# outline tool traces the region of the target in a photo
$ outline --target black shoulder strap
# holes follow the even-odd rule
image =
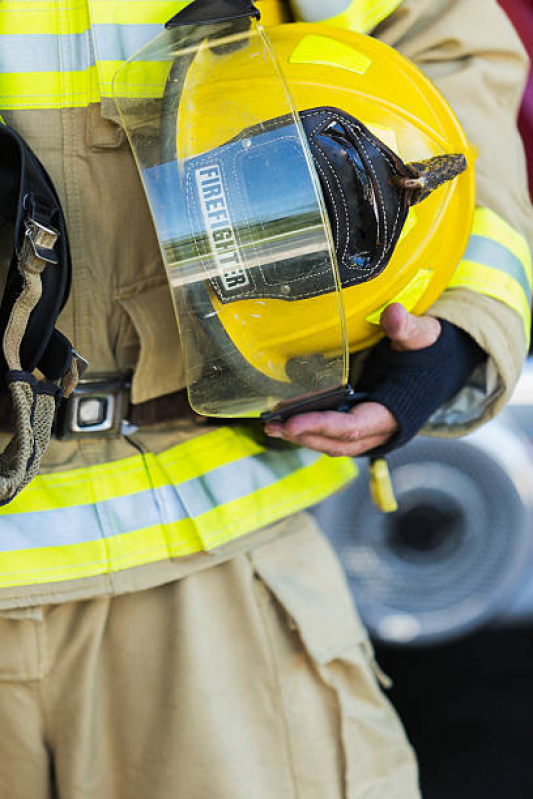
[[[72,392],[85,362],[73,350],[70,342],[55,329],[56,318],[68,297],[71,277],[71,261],[65,220],[57,194],[47,172],[29,147],[17,133],[6,125],[0,125],[0,220],[13,224],[13,251],[3,297],[0,306],[0,388],[6,389],[11,394],[14,435],[0,455],[0,506],[10,502],[36,475],[49,442],[58,405],[62,398]],[[32,372],[38,367],[45,379],[38,379]]]
[[[38,367],[51,381],[62,377],[71,366],[72,348],[68,340],[54,329],[57,318],[69,295],[72,269],[66,222],[57,193],[46,170],[25,141],[9,126],[0,124],[0,222],[10,222],[13,226],[13,252],[3,297],[0,306],[0,338],[3,336],[15,302],[21,293],[23,281],[18,262],[25,240],[29,240],[37,257],[47,263],[41,274],[42,295],[30,315],[20,346],[20,358],[23,370],[30,372]],[[55,243],[49,249],[38,243],[40,231],[51,231],[55,234]],[[4,375],[8,370],[3,350],[0,354],[0,387],[5,388]]]

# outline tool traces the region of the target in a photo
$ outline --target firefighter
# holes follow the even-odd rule
[[[185,3],[117,2],[31,3],[9,0],[0,23],[1,112],[5,122],[29,144],[49,172],[64,208],[72,251],[73,287],[59,320],[61,329],[91,363],[58,423],[38,476],[2,509],[0,567],[0,723],[5,736],[0,761],[1,790],[12,796],[201,797],[419,797],[416,763],[399,721],[379,687],[380,674],[365,631],[353,609],[341,568],[305,510],[352,479],[353,461],[328,455],[354,454],[399,443],[420,424],[420,393],[406,411],[389,399],[394,393],[385,378],[421,350],[428,358],[415,369],[432,379],[435,359],[460,373],[461,386],[436,409],[424,407],[426,433],[449,436],[465,433],[493,416],[506,403],[528,348],[531,213],[526,193],[522,154],[514,120],[527,65],[516,35],[493,0],[376,2],[365,0],[328,3],[327,25],[372,34],[416,62],[450,101],[471,143],[477,145],[477,202],[466,253],[428,314],[416,317],[394,302],[382,315],[383,340],[370,351],[363,374],[371,400],[348,411],[317,411],[266,424],[269,436],[303,444],[306,448],[272,448],[245,424],[200,424],[182,392],[187,381],[169,288],[140,175],[113,100],[112,82],[123,61],[145,44]],[[265,25],[293,18],[309,23],[324,20],[324,3],[302,0],[288,5],[259,0]]]

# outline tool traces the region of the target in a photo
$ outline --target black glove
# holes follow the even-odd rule
[[[381,456],[403,445],[416,435],[435,411],[463,387],[473,370],[487,355],[467,333],[447,321],[439,320],[442,328],[439,338],[434,344],[421,350],[401,351],[393,350],[388,339],[381,341],[370,353],[365,363],[361,377],[355,388],[368,394],[364,400],[381,403],[393,414],[399,424],[399,430],[386,444],[367,453],[373,456]]]

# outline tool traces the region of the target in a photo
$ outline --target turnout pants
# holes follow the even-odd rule
[[[337,560],[309,517],[303,513],[279,524],[293,527],[291,534],[172,583],[122,596],[0,612],[0,799],[276,799],[419,799],[416,765],[400,723],[378,684],[370,644],[354,610]]]

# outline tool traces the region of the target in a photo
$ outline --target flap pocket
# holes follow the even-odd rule
[[[117,300],[129,316],[136,330],[140,344],[140,352],[132,383],[132,403],[141,403],[162,395],[181,390],[186,384],[183,358],[177,323],[168,285],[166,282],[129,295],[118,296]]]
[[[355,610],[342,568],[329,544],[320,532],[314,519],[309,514],[299,514],[294,517],[295,529],[291,535],[254,550],[251,555],[256,571],[297,627],[310,654],[317,663],[324,664],[341,656],[359,644],[368,640],[366,631]]]
[[[331,774],[329,780],[331,791],[326,795],[351,799],[420,799],[416,761],[394,709],[379,687],[379,675],[367,634],[354,608],[341,566],[326,540],[320,534],[313,519],[304,513],[292,518],[294,533],[250,552],[259,581],[285,613],[289,627],[293,627],[313,664],[317,690],[321,693],[329,713],[334,714],[328,730],[337,730],[337,763],[342,764],[341,794],[335,788]],[[289,660],[283,658],[284,648],[272,637],[278,665],[278,682],[284,702],[288,730],[291,735],[296,772],[299,776],[318,767],[324,774],[329,762],[324,753],[329,751],[326,740],[318,735],[321,713],[310,689],[301,687],[306,671],[292,649]],[[324,790],[319,790],[321,779],[313,770],[313,789],[304,791],[306,796],[325,796]],[[332,705],[328,702],[332,695],[336,701]]]
[[[124,148],[127,146],[125,133],[122,127],[114,120],[104,117],[102,105],[98,104],[90,104],[87,109],[86,122],[86,141],[87,147],[94,151],[110,151]]]

